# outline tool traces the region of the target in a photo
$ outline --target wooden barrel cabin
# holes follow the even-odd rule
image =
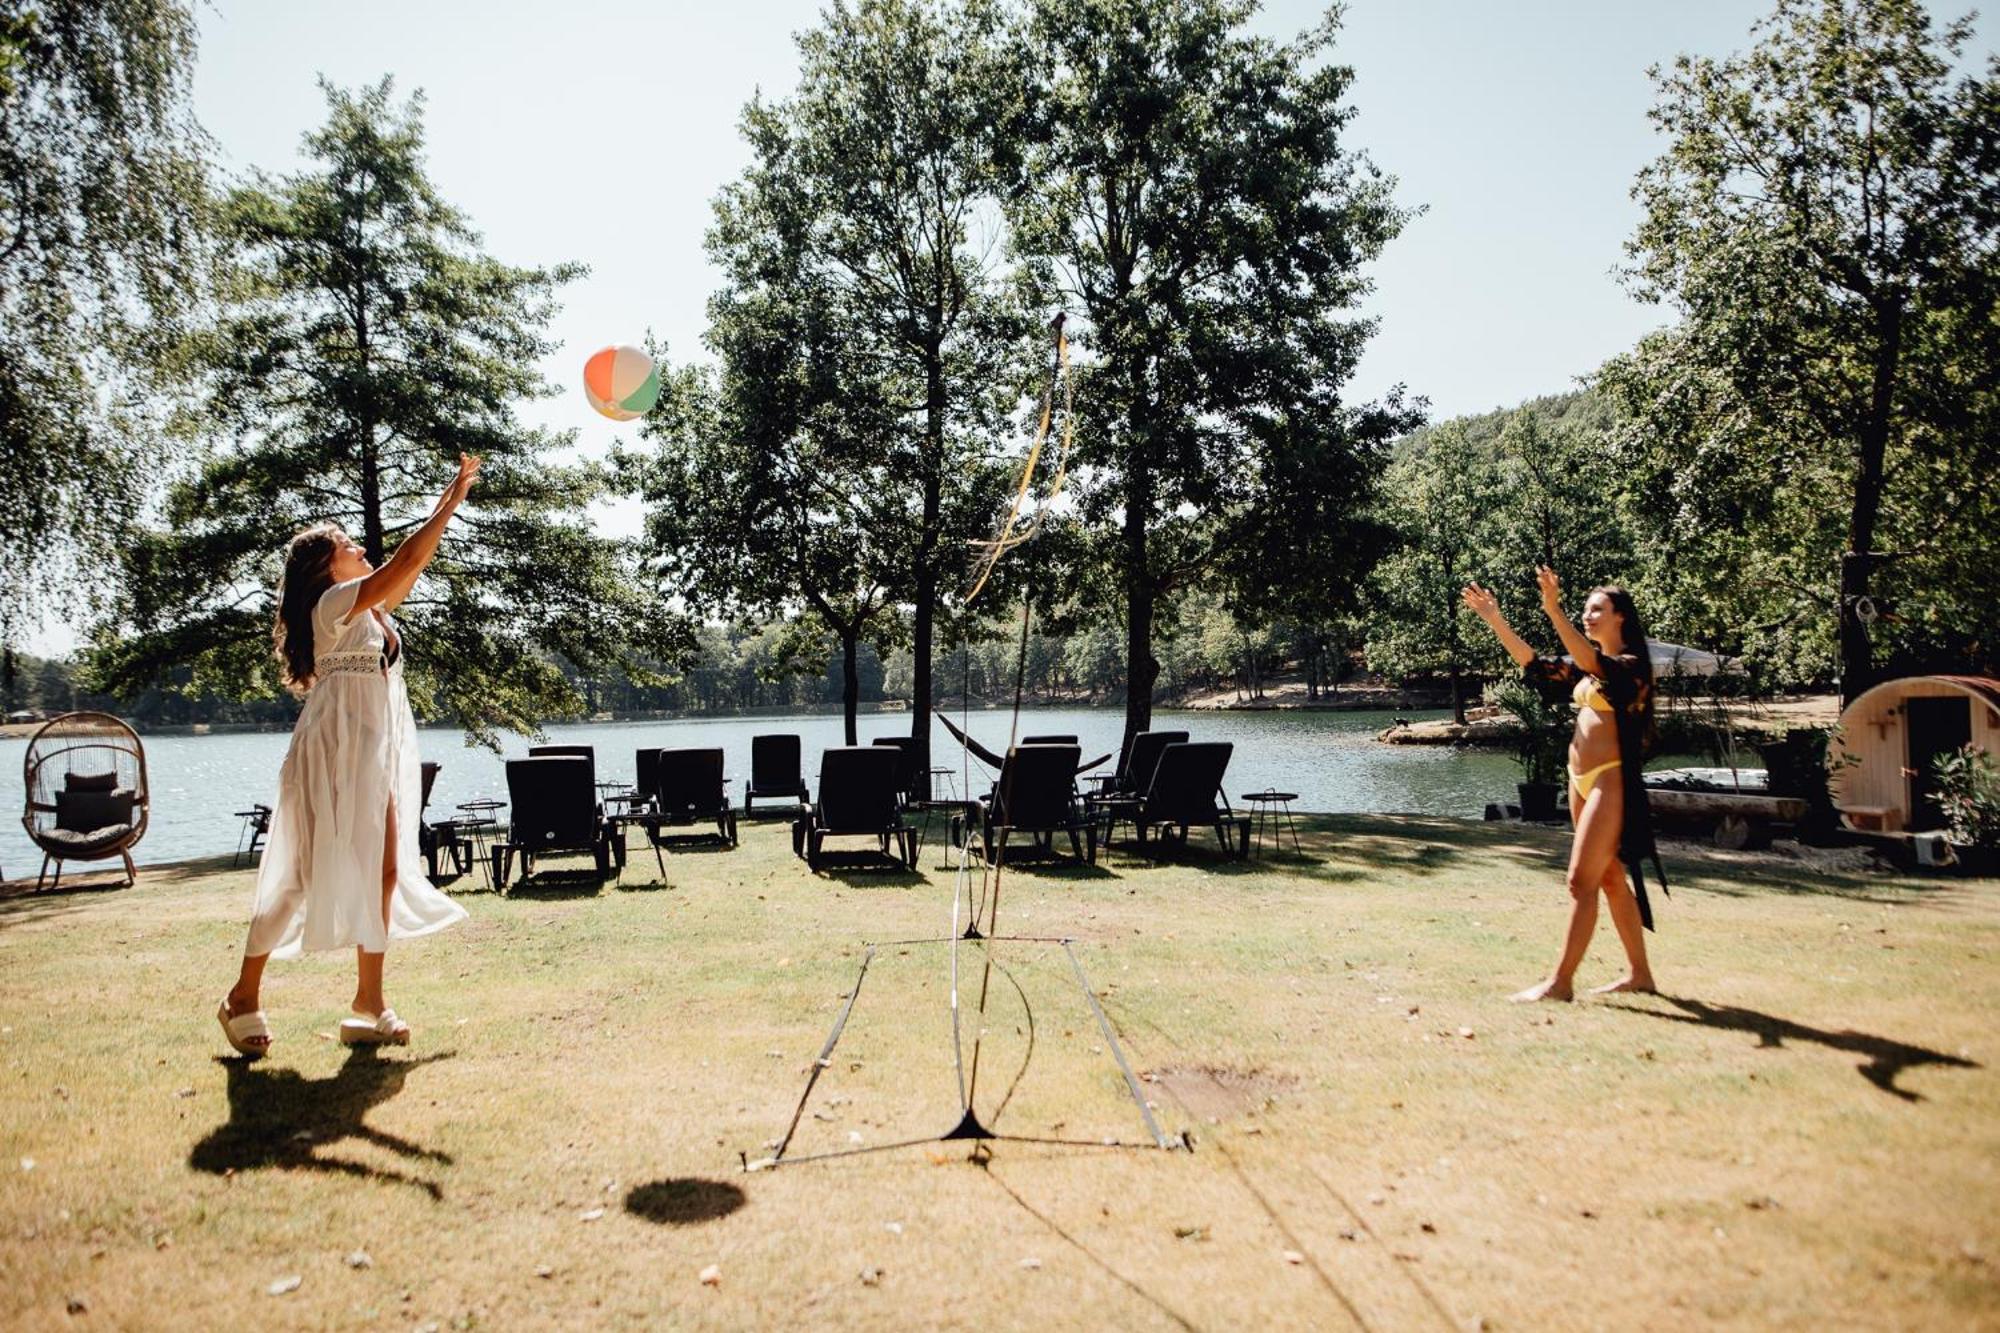
[[[1943,821],[1930,799],[1934,758],[1971,744],[2000,760],[2000,679],[1973,676],[1931,675],[1901,678],[1877,684],[1853,700],[1840,715],[1841,732],[1830,754],[1830,789],[1834,803],[1850,828],[1875,832],[1923,831],[1940,827]]]

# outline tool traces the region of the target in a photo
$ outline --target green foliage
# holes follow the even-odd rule
[[[1026,144],[1006,210],[1023,279],[1040,303],[1070,309],[1089,365],[1079,397],[1081,469],[1071,487],[1088,563],[1113,572],[1127,632],[1127,731],[1146,726],[1157,672],[1153,629],[1161,601],[1218,574],[1244,598],[1257,585],[1248,571],[1282,558],[1318,614],[1342,601],[1365,565],[1366,541],[1352,541],[1378,451],[1415,420],[1397,398],[1359,409],[1339,398],[1374,324],[1354,311],[1369,285],[1363,271],[1408,216],[1390,201],[1391,183],[1343,142],[1351,70],[1333,60],[1337,15],[1289,43],[1270,42],[1245,31],[1253,6],[1232,0],[1034,0],[1023,37],[1034,58]]]
[[[0,638],[8,637],[48,609],[65,606],[72,621],[93,599],[126,524],[137,516],[168,448],[155,372],[161,345],[207,288],[206,142],[189,105],[197,29],[190,6],[171,0],[48,0],[34,5],[0,3],[0,549],[7,553],[8,576],[0,582]]]
[[[1504,678],[1493,693],[1494,703],[1514,715],[1522,726],[1515,743],[1515,754],[1522,767],[1524,782],[1560,785],[1565,776],[1574,724],[1572,711],[1558,702],[1553,702],[1518,676]]]
[[[995,210],[1001,159],[1013,148],[1004,131],[1018,120],[1022,84],[1013,43],[1002,40],[999,9],[983,0],[836,0],[800,39],[800,81],[790,99],[774,106],[752,103],[744,124],[760,162],[718,205],[717,243],[739,251],[775,242],[753,232],[797,222],[786,238],[834,336],[819,351],[843,363],[842,392],[868,398],[867,443],[899,481],[876,497],[873,536],[891,555],[882,570],[897,601],[910,607],[918,704],[911,722],[920,748],[929,742],[929,680],[936,619],[945,599],[962,591],[968,540],[983,533],[1000,498],[985,459],[1025,375],[1020,357],[1033,324],[1003,300],[993,269],[997,254],[974,233]]]
[[[1985,848],[2000,848],[2000,768],[1986,752],[1969,745],[1954,752],[1937,756],[1933,763],[1934,797],[1945,817],[1948,837],[1955,844]]]
[[[800,40],[801,82],[787,101],[750,103],[742,121],[753,164],[717,198],[709,248],[727,283],[711,302],[711,344],[723,359],[718,376],[687,375],[680,397],[648,430],[662,445],[657,459],[630,461],[633,480],[652,510],[648,534],[660,564],[702,609],[764,617],[809,615],[839,639],[846,657],[865,634],[883,648],[907,632],[914,636],[915,734],[928,743],[929,682],[937,613],[960,584],[968,539],[988,526],[998,495],[987,457],[1004,410],[1019,397],[1023,325],[1002,299],[974,229],[993,209],[1000,127],[1017,118],[1008,108],[1020,91],[993,6],[905,0],[837,0]]]
[[[1639,295],[1671,304],[1683,321],[1606,367],[1598,383],[1628,418],[1618,450],[1646,528],[1643,555],[1675,615],[1710,628],[1717,647],[1790,657],[1789,672],[1836,668],[1850,697],[1884,667],[1990,663],[2000,639],[2000,539],[1991,479],[2000,460],[2000,326],[1993,317],[2000,272],[2000,57],[1966,78],[1951,73],[1972,31],[1968,20],[1935,28],[1917,0],[1780,0],[1749,53],[1722,59],[1683,57],[1655,75],[1660,94],[1652,116],[1669,143],[1634,188],[1645,215],[1630,247]],[[1871,627],[1858,613],[1862,599],[1890,593],[1903,615]]]
[[[1423,452],[1411,454],[1392,466],[1384,485],[1385,505],[1400,534],[1400,546],[1374,569],[1371,584],[1372,618],[1366,650],[1371,667],[1395,677],[1440,671],[1450,674],[1461,721],[1463,700],[1458,691],[1458,675],[1469,662],[1468,632],[1477,628],[1475,620],[1460,606],[1459,595],[1467,580],[1480,572],[1485,510],[1499,484],[1496,467],[1477,452],[1460,428],[1449,424],[1432,433]]]
[[[539,329],[577,268],[515,269],[482,253],[467,219],[438,195],[424,171],[420,97],[394,108],[388,80],[354,95],[326,85],[330,119],[305,139],[310,169],[278,180],[259,177],[226,201],[231,283],[219,320],[182,347],[199,403],[183,424],[209,441],[208,452],[169,487],[162,529],[141,533],[125,551],[128,599],[118,620],[99,626],[92,667],[100,686],[125,693],[160,679],[185,692],[243,696],[276,689],[268,635],[279,548],[295,529],[325,518],[345,524],[379,564],[397,534],[421,520],[466,451],[487,458],[478,486],[419,585],[397,612],[410,629],[410,693],[421,714],[454,719],[490,744],[496,729],[533,732],[543,718],[576,713],[583,703],[562,663],[592,675],[613,667],[645,680],[684,649],[686,632],[671,613],[639,596],[626,551],[595,533],[584,510],[606,490],[599,469],[554,461],[572,438],[521,426],[510,404],[555,392],[532,368],[552,347]]]

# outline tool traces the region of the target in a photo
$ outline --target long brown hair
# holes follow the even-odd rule
[[[1591,595],[1604,594],[1613,610],[1621,616],[1623,645],[1625,653],[1636,657],[1638,674],[1641,685],[1639,696],[1643,711],[1643,737],[1648,755],[1657,747],[1658,733],[1654,710],[1655,681],[1650,646],[1643,621],[1630,592],[1616,585],[1602,585],[1592,590]]]
[[[332,583],[331,565],[344,531],[334,523],[320,523],[302,530],[292,538],[286,549],[273,631],[274,653],[280,665],[281,680],[295,693],[304,695],[314,684],[315,655],[313,614],[320,597]]]

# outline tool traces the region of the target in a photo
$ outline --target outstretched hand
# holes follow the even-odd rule
[[[459,456],[458,471],[453,483],[453,487],[461,498],[468,492],[477,476],[484,459],[479,456],[461,452]]]
[[[1538,566],[1537,575],[1542,604],[1545,610],[1552,616],[1559,617],[1563,614],[1562,609],[1560,580],[1554,570],[1547,566]]]
[[[1461,598],[1464,606],[1482,619],[1490,621],[1498,612],[1498,605],[1496,596],[1475,581],[1471,581],[1462,591]]]

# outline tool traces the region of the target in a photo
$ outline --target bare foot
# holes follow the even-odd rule
[[[1540,984],[1521,991],[1510,997],[1513,1003],[1528,1003],[1547,1000],[1570,1002],[1573,998],[1573,990],[1570,984],[1558,984],[1553,978]]]
[[[1596,995],[1622,993],[1656,994],[1657,988],[1650,976],[1639,978],[1628,975],[1614,982],[1592,988],[1588,993]]]

